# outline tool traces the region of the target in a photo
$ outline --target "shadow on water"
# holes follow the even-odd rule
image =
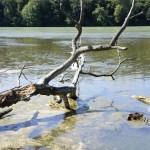
[[[38,119],[39,112],[37,111],[35,112],[30,120],[14,124],[7,125],[3,126],[0,126],[0,132],[13,131],[17,131],[23,128],[25,128],[33,126],[39,126],[37,125],[41,122],[46,122],[49,124],[47,125],[52,125],[53,122],[57,123],[56,122],[56,120],[63,119],[61,120],[66,120],[66,118],[70,118],[69,117],[85,113],[87,113],[88,108],[87,104],[86,106],[84,102],[84,106],[79,108],[80,109],[75,110],[73,109],[67,112],[66,112],[63,114],[47,117]],[[10,117],[16,114],[10,114],[12,115],[8,115],[5,117]],[[87,100],[87,101],[88,102],[90,99]],[[34,130],[33,133],[35,132]],[[51,121],[52,119],[52,123]],[[32,133],[31,134],[32,136]]]
[[[0,126],[0,132],[13,131],[17,131],[23,128],[30,127],[30,126],[34,126],[38,125],[38,122],[42,121],[40,120],[37,120],[37,119],[39,112],[37,112],[39,111],[35,112],[32,118],[30,119],[32,120],[27,121],[14,124],[12,124],[4,126]],[[45,118],[43,120],[42,118],[43,123],[44,122],[46,118]],[[7,117],[9,117],[8,115]]]
[[[136,122],[132,124],[133,123],[130,124],[125,121],[127,118],[122,115],[132,113],[132,110],[131,112],[121,109],[123,110],[116,109],[116,107],[111,103],[110,105],[106,105],[106,107],[99,110],[90,110],[88,103],[93,99],[97,97],[93,97],[86,100],[84,100],[84,104],[79,108],[76,110],[72,110],[64,114],[62,121],[58,126],[52,129],[46,133],[38,136],[32,136],[32,132],[36,133],[35,132],[35,130],[33,131],[29,134],[29,138],[33,138],[34,141],[40,145],[38,146],[31,146],[24,148],[26,149],[33,148],[38,149],[42,148],[63,149],[76,149],[80,150],[81,149],[85,149],[89,147],[91,149],[92,147],[95,149],[93,145],[94,143],[95,142],[96,146],[95,145],[96,149],[98,147],[102,148],[103,146],[102,142],[104,142],[105,147],[107,147],[105,144],[107,143],[105,137],[103,140],[103,136],[114,135],[112,134],[117,135],[121,137],[123,132],[128,134],[129,131],[133,132],[134,129],[131,129],[130,126],[132,126],[136,129]],[[143,123],[137,123],[137,132],[142,132],[149,131],[150,125],[149,123],[143,125]],[[96,125],[92,122],[89,125],[89,121],[98,121],[101,123],[105,125],[101,125],[98,129],[95,129],[97,125],[97,122]],[[89,133],[91,134],[93,130],[99,132],[100,132],[104,135],[99,135],[99,133],[95,133],[90,137],[86,137]],[[117,117],[113,114],[117,114],[117,113],[121,114],[122,117],[120,119],[116,119]],[[105,118],[100,118],[99,119],[98,114],[105,114]],[[87,124],[82,126],[83,121],[80,121],[84,119]],[[90,140],[94,142],[89,146],[88,140]],[[97,141],[99,138],[101,144],[97,145]],[[87,123],[85,117],[89,118],[87,117],[90,116],[88,121]],[[114,140],[117,137],[113,137],[113,139],[114,143],[117,143]],[[80,131],[82,135],[84,132],[84,135],[80,136]],[[95,116],[96,118],[97,119],[93,120],[95,118],[91,116]],[[75,139],[79,136],[81,138],[77,139]],[[95,137],[95,141],[91,139]],[[80,103],[80,99],[78,99],[79,104]],[[150,115],[145,113],[144,115]],[[111,120],[110,118],[111,114],[112,116]],[[53,118],[58,117],[57,115]],[[78,123],[81,122],[81,124]],[[87,147],[86,145],[87,142]]]
[[[109,135],[112,136],[116,132],[120,136],[122,129],[128,133],[126,129],[130,130],[129,125],[125,120],[127,118],[121,115],[126,113],[129,114],[130,112],[123,109],[116,109],[116,105],[112,103],[112,100],[108,101],[108,104],[105,105],[105,107],[101,107],[101,109],[93,109],[89,107],[93,104],[88,105],[91,101],[97,104],[96,101],[102,102],[101,98],[97,99],[98,95],[97,95],[83,101],[83,100],[79,99],[76,101],[78,104],[78,108],[61,114],[48,117],[43,117],[39,118],[40,113],[37,111],[35,112],[30,120],[18,123],[6,125],[4,126],[0,126],[0,133],[11,131],[17,131],[31,127],[35,127],[27,134],[28,138],[35,142],[32,145],[28,144],[22,148],[21,146],[18,148],[25,149],[62,149],[81,149],[84,147],[86,148],[91,145],[86,146],[82,143],[87,144],[88,140],[95,142],[98,140],[102,140],[100,141],[103,142],[103,136]],[[143,127],[140,124],[138,132],[144,132],[150,128],[149,124]],[[92,140],[93,135],[85,137],[87,136],[85,135],[93,133],[93,131],[100,132],[102,133],[102,135],[94,132],[95,137],[95,141]],[[120,120],[116,120],[115,116],[112,116],[117,113],[121,114]],[[98,122],[105,123],[97,128]],[[116,121],[121,123],[118,128]],[[99,117],[103,114],[105,114],[105,117]],[[96,147],[102,146],[101,144],[99,145],[96,144]],[[39,124],[41,123],[46,123],[43,125]],[[149,115],[146,112],[145,115]],[[112,118],[110,119],[111,114]]]

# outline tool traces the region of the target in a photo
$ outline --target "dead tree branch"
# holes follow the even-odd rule
[[[130,21],[131,20],[144,14],[144,11],[143,11],[139,13],[130,17]]]
[[[126,18],[125,19],[125,20],[122,26],[112,39],[110,43],[110,46],[114,46],[118,40],[123,31],[125,30],[128,23],[130,19],[131,15],[133,12],[135,4],[135,0],[133,0],[132,3],[132,5],[130,10]]]
[[[84,61],[84,56],[85,55],[81,54],[77,61],[78,65],[78,67],[75,74],[74,75],[71,85],[72,86],[76,89],[77,84],[79,79],[79,77],[81,73],[82,69],[84,65],[85,59]],[[76,90],[74,91],[71,93],[70,92],[70,97],[76,99],[77,98],[76,94]]]
[[[118,70],[123,63],[127,61],[133,60],[136,58],[128,58],[121,60],[120,50],[117,50],[118,54],[118,65],[117,66],[111,73],[107,74],[97,74],[90,72],[92,71],[87,72],[81,71],[80,73],[84,75],[88,75],[96,77],[111,77],[114,81],[115,79],[113,75],[118,71]]]
[[[32,96],[40,94],[41,95],[48,95],[46,96],[53,95],[63,95],[63,94],[65,95],[74,91],[74,87],[65,86],[63,87],[55,87],[46,85],[32,84],[30,85],[29,85],[19,88],[17,88],[13,90],[9,90],[2,93],[1,92],[0,99],[0,107],[4,107],[11,106],[11,105],[16,103],[20,101],[26,101],[30,100],[30,99]]]
[[[71,72],[67,72],[64,74],[62,74],[61,79],[60,78],[59,82],[63,83],[70,80],[71,79],[64,79],[66,75],[70,73]]]
[[[81,23],[82,25],[84,11],[83,8],[83,0],[80,0],[80,17],[79,21],[76,20],[72,18],[72,16],[64,10],[62,3],[60,3],[60,8],[61,10],[65,15],[67,17],[73,22],[75,23],[75,26],[77,30],[77,34],[75,36],[72,40],[72,53],[74,53],[77,48],[77,42],[80,37],[82,33],[82,28]]]
[[[113,99],[111,103],[110,104],[110,105],[103,107],[101,108],[105,109],[109,108],[113,108],[117,111],[119,111],[119,109],[112,104],[114,104],[114,100]]]
[[[77,34],[75,36],[72,40],[72,51],[71,55],[66,62],[65,62],[58,67],[42,77],[37,84],[32,84],[22,87],[14,88],[10,90],[0,93],[0,107],[4,107],[9,106],[18,102],[22,100],[24,101],[28,100],[33,96],[38,94],[45,95],[56,95],[60,96],[63,100],[66,108],[70,108],[68,101],[67,94],[74,93],[75,93],[76,89],[76,86],[78,82],[79,76],[82,72],[83,75],[82,69],[84,65],[84,57],[82,54],[88,52],[92,51],[97,52],[116,49],[121,50],[126,50],[127,48],[128,47],[123,47],[116,45],[117,41],[122,33],[125,29],[131,17],[135,4],[135,0],[132,0],[132,5],[130,10],[121,28],[120,29],[112,39],[108,45],[98,45],[78,46],[77,43],[78,40],[81,39],[82,29],[82,25],[84,13],[84,7],[83,0],[80,0],[80,16],[79,21],[76,20],[71,17],[71,15],[64,10],[62,4],[60,4],[60,7],[63,13],[71,20],[75,23],[75,26],[77,30]],[[54,79],[56,77],[61,74],[69,68],[76,60],[78,63],[78,68],[74,76],[72,81],[71,86],[57,87],[50,86],[50,81]],[[97,75],[93,73],[87,73],[87,74],[100,77],[101,76],[109,76],[113,77],[113,75],[119,68],[122,63],[128,60],[133,60],[131,59],[124,59],[123,61],[119,61],[119,63],[117,67],[111,74],[103,75]],[[24,66],[19,76],[19,85],[20,83],[20,78],[23,73]],[[82,55],[83,57],[81,60]]]
[[[74,87],[76,87],[76,86],[78,82],[79,76],[83,66],[84,66],[84,56],[81,54],[78,60],[77,59],[78,63],[78,67],[76,72],[73,78],[71,85]]]
[[[5,115],[9,113],[14,109],[11,108],[9,108],[0,112],[0,119]]]
[[[122,60],[115,69],[115,70],[111,72],[113,73],[105,74],[96,74],[91,72],[87,72],[81,71],[81,74],[86,75],[88,75],[96,77],[111,77],[114,81],[115,79],[113,76],[118,70],[120,68],[121,64],[127,61],[133,60],[136,58],[128,58],[123,60]]]
[[[90,45],[88,46],[83,46],[78,48],[72,56],[71,54],[71,57],[64,63],[57,68],[52,71],[45,76],[39,80],[38,84],[47,84],[57,76],[64,72],[64,71],[70,67],[72,63],[74,63],[79,56],[81,54],[86,52],[95,51],[102,51],[114,49],[126,50],[127,48],[128,47],[115,46],[103,45],[105,46],[101,45],[95,46]]]
[[[70,109],[71,109],[70,106],[68,99],[67,94],[63,94],[60,96],[64,103],[65,107],[65,108]]]
[[[27,69],[25,65],[22,67],[22,68],[18,77],[18,86],[22,86],[20,84],[20,79],[23,74],[24,78],[32,84],[32,82],[28,80],[28,79],[23,72],[24,69]]]

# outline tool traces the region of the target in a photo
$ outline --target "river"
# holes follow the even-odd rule
[[[110,150],[142,150],[140,149],[149,150],[150,144],[149,142],[150,124],[145,122],[137,121],[131,122],[127,120],[129,114],[136,112],[142,113],[148,119],[150,119],[150,106],[132,98],[131,95],[142,95],[150,98],[150,27],[128,27],[119,39],[118,44],[123,46],[127,46],[129,50],[121,52],[121,59],[132,58],[137,58],[134,60],[125,62],[114,76],[115,80],[107,77],[97,78],[89,76],[80,76],[78,92],[79,97],[75,103],[75,110],[71,112],[62,109],[52,108],[48,105],[53,97],[41,96],[35,96],[28,102],[21,102],[12,106],[13,110],[10,114],[0,121],[0,149],[27,149],[77,150],[95,150],[99,149]],[[0,28],[0,92],[11,88],[18,85],[18,76],[24,64],[27,68],[24,72],[28,80],[21,76],[21,84],[24,85],[37,82],[41,77],[61,64],[69,58],[71,50],[71,40],[77,31],[73,28],[13,28],[5,28]],[[87,71],[91,70],[97,73],[108,73],[113,71],[116,67],[118,63],[118,55],[116,50],[109,50],[111,51],[91,52],[85,54],[86,62],[83,70]],[[118,29],[118,27],[84,27],[82,37],[82,45],[99,44],[108,44],[110,40]],[[61,77],[57,77],[50,85],[60,86],[61,84],[57,82]],[[72,77],[68,74],[66,78]]]

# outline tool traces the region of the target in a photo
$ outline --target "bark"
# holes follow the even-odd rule
[[[111,46],[114,46],[117,42],[119,38],[122,33],[126,28],[132,14],[134,9],[135,4],[135,0],[133,0],[132,3],[132,5],[130,10],[126,18],[125,19],[125,20],[121,28],[120,29],[112,39],[110,43]]]
[[[1,112],[0,113],[0,119],[5,115],[9,113],[14,109],[11,108],[9,108]]]
[[[23,87],[10,90],[4,92],[0,94],[0,107],[4,107],[11,106],[11,105],[16,103],[20,101],[26,101],[30,100],[31,97],[35,95],[41,94],[42,95],[48,95],[46,96],[53,95],[67,95],[67,94],[72,92],[73,90],[74,92],[74,87],[54,87],[46,85],[33,84]]]
[[[71,109],[69,103],[68,98],[66,94],[62,94],[60,97],[62,98],[63,102],[64,102],[65,108],[70,109]]]
[[[80,47],[77,49],[76,50],[72,56],[71,54],[71,57],[64,63],[57,68],[55,69],[51,72],[39,80],[38,84],[47,84],[53,79],[57,76],[64,72],[66,70],[71,66],[73,62],[75,62],[77,58],[78,58],[80,54],[87,52],[94,51],[99,51],[110,50],[114,49],[127,50],[127,47],[116,46],[102,45],[91,45],[87,46],[84,46]]]

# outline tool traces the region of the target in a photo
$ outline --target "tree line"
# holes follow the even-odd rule
[[[79,6],[80,8],[79,0],[0,0],[0,26],[25,26],[36,27],[43,26],[41,27],[54,26],[69,26],[73,25],[70,19],[63,14],[60,10],[60,3],[62,4],[65,11],[74,17],[78,19],[79,13]],[[84,6],[85,10],[83,26],[97,26],[99,25],[104,26],[112,26],[121,25],[124,19],[130,8],[131,4],[131,0],[85,0],[85,4]],[[136,14],[142,11],[144,12],[144,14],[132,20],[129,25],[149,25],[150,23],[150,0],[137,0],[134,12]]]

